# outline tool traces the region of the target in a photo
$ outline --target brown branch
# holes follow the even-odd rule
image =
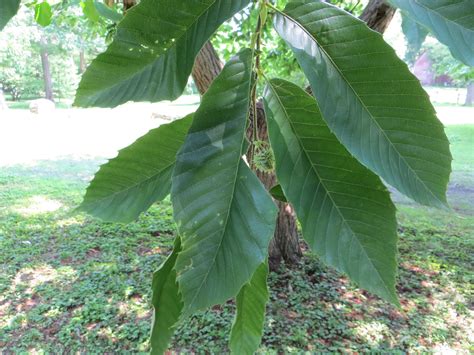
[[[361,20],[365,21],[370,28],[378,32],[383,34],[388,27],[394,16],[396,11],[396,9],[391,6],[384,0],[370,0],[369,4],[366,7],[360,17]]]
[[[124,14],[132,7],[136,5],[136,0],[123,0],[123,10]]]
[[[213,46],[210,42],[207,42],[201,50],[199,54],[196,59],[193,69],[192,75],[195,83],[201,95],[202,95],[207,91],[211,84],[221,71],[223,67],[223,65],[220,59]]]

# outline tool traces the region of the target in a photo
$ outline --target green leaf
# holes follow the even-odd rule
[[[278,184],[270,189],[270,191],[269,191],[273,198],[281,202],[287,203],[288,202],[286,196],[285,196],[281,186],[282,185]]]
[[[407,50],[405,58],[409,63],[414,64],[417,56],[420,51],[423,44],[428,34],[428,30],[423,26],[422,26],[402,12],[402,29],[406,39],[407,43]]]
[[[324,119],[338,138],[356,158],[401,192],[422,204],[439,207],[446,207],[446,189],[451,169],[451,157],[448,140],[443,126],[436,116],[435,111],[420,84],[379,33],[369,29],[366,24],[338,8],[323,2],[308,0],[300,0],[289,3],[284,13],[276,14],[275,27],[294,52],[309,81],[321,108]]]
[[[436,37],[441,42],[449,47],[453,56],[470,66],[474,66],[474,1],[469,0],[391,0],[392,3],[408,14],[416,21],[429,29]]]
[[[264,262],[258,267],[249,283],[243,286],[236,299],[237,313],[232,328],[229,345],[232,353],[237,354],[254,354],[260,345],[263,333],[266,308],[266,304],[269,299],[269,294],[267,286],[268,268],[268,263]]]
[[[4,28],[11,18],[15,16],[19,9],[20,5],[20,0],[1,0],[0,3],[0,32]]]
[[[287,198],[294,207],[302,227],[303,236],[313,250],[328,264],[345,273],[362,287],[393,303],[398,304],[395,290],[397,241],[395,208],[385,187],[377,176],[361,164],[348,152],[331,132],[322,118],[319,108],[314,98],[294,84],[281,80],[271,80],[267,86],[263,97],[268,120],[269,137],[275,154],[277,177]]]
[[[87,18],[93,22],[98,22],[100,18],[100,14],[96,8],[94,0],[84,0],[80,2],[80,5],[83,11],[83,13]]]
[[[120,151],[117,157],[111,160],[102,166],[88,187],[84,200],[79,209],[106,221],[117,222],[130,222],[136,219],[141,213],[145,211],[155,202],[163,199],[170,193],[171,185],[171,177],[177,153],[183,143],[193,118],[191,114],[184,118],[152,130],[128,147]]]
[[[105,53],[98,56],[91,64],[81,80],[74,105],[84,107],[96,106],[101,107],[113,107],[131,101],[147,101],[174,100],[182,94],[192,70],[195,58],[201,48],[220,25],[248,4],[250,0],[189,0],[184,1],[168,0],[144,0],[132,8],[118,26],[114,40]]]
[[[116,23],[120,22],[123,18],[122,14],[121,14],[105,4],[99,1],[94,1],[94,5],[99,14],[103,17],[111,21]]]
[[[204,96],[182,148],[178,154],[172,180],[172,199],[175,217],[182,240],[182,251],[178,257],[176,267],[186,315],[216,304],[220,304],[237,295],[242,286],[249,280],[259,265],[266,259],[269,242],[273,235],[276,218],[276,209],[272,200],[258,179],[241,158],[244,145],[252,82],[252,65],[253,53],[249,50],[244,50],[228,62],[221,73]]]
[[[45,27],[49,26],[52,20],[52,10],[50,5],[46,2],[43,2],[36,5],[35,6],[35,21],[40,25],[44,27]]]
[[[180,252],[181,248],[180,238],[177,236],[174,248],[172,253],[154,274],[152,288],[153,290],[152,303],[154,307],[154,315],[150,342],[151,344],[151,354],[163,354],[167,349],[174,332],[174,327],[178,322],[183,306],[176,277],[176,272],[174,269],[178,253]]]

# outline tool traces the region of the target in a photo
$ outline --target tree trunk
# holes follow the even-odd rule
[[[269,253],[269,259],[271,270],[277,269],[282,260],[290,264],[295,263],[302,255],[300,247],[296,225],[296,219],[292,207],[284,203],[278,203],[279,211],[274,237],[270,244]],[[193,78],[198,89],[201,94],[205,93],[213,81],[221,71],[223,66],[218,56],[211,43],[209,41],[202,49],[196,59],[193,71]],[[263,140],[268,140],[267,130],[265,116],[263,109],[259,104],[258,113],[259,131],[259,138]],[[268,190],[276,184],[276,178],[275,174],[267,174],[256,171],[257,175]],[[249,162],[252,160],[251,154],[247,154]],[[252,132],[252,127],[250,127],[248,132]],[[247,134],[251,139],[251,134]]]
[[[203,95],[207,90],[210,86],[214,79],[218,76],[222,69],[223,65],[211,43],[207,42],[201,50],[195,61],[192,74],[195,84],[200,94]]]
[[[123,0],[123,10],[124,14],[132,7],[136,4],[136,0]]]
[[[370,28],[374,30],[383,34],[389,25],[395,14],[396,9],[391,6],[384,0],[370,0],[368,4],[360,17],[361,20],[365,21]]]
[[[53,101],[53,91],[51,71],[50,66],[49,55],[47,49],[47,43],[44,37],[41,37],[40,42],[40,53],[43,71],[44,84],[45,94],[45,98],[49,100]]]
[[[85,57],[85,53],[84,49],[82,49],[80,50],[79,59],[79,66],[80,74],[83,74],[86,70],[87,67]]]
[[[465,103],[464,105],[467,106],[473,106],[474,102],[474,82],[472,81],[471,80],[468,84],[467,89],[467,93]]]
[[[302,255],[297,228],[296,217],[293,207],[289,204],[276,201],[279,210],[275,230],[274,236],[269,245],[269,261],[270,269],[274,271],[278,269],[282,260],[288,265],[296,264]],[[258,136],[259,140],[268,142],[269,140],[267,128],[267,124],[262,102],[257,102],[257,108]],[[256,174],[267,190],[269,190],[278,183],[275,173],[267,173],[257,170],[250,164]],[[247,132],[247,139],[252,142],[253,128],[255,121],[253,115],[251,115],[250,125]],[[247,158],[249,162],[253,161],[253,153],[251,147],[247,153]]]
[[[0,112],[8,110],[8,106],[5,99],[2,88],[1,90],[0,88]]]

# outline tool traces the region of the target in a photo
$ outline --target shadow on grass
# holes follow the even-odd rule
[[[1,254],[2,275],[0,285],[0,338],[1,348],[13,351],[25,350],[32,347],[49,351],[96,351],[103,348],[112,351],[146,348],[150,322],[150,309],[151,275],[171,248],[174,229],[173,225],[155,221],[170,219],[168,206],[161,208],[157,207],[138,222],[128,226],[107,224],[83,217],[60,219],[56,212],[28,218],[18,214],[10,213],[1,218],[9,224],[2,227]]]

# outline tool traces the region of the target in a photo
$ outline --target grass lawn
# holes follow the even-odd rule
[[[10,109],[21,110],[29,110],[30,101],[7,101],[7,104]],[[56,102],[56,108],[59,109],[68,109],[72,106],[69,102],[71,100],[67,100],[67,102]]]
[[[128,225],[108,224],[83,215],[74,215],[73,210],[80,202],[88,181],[103,159],[59,159],[14,166],[0,166],[0,348],[7,352],[84,352],[99,353],[147,351],[151,317],[150,295],[152,274],[171,249],[175,232],[170,202],[156,204],[136,222]],[[390,351],[410,352],[439,351],[474,352],[474,205],[474,125],[447,127],[455,159],[453,179],[450,185],[449,197],[455,212],[451,213],[420,207],[395,194],[399,211],[400,261],[398,290],[402,305],[400,310],[357,288],[343,276],[322,265],[316,257],[307,255],[300,264],[270,276],[271,296],[261,353],[316,351]],[[224,353],[235,307],[230,303],[186,320],[178,329],[172,346],[175,350],[218,353]]]

